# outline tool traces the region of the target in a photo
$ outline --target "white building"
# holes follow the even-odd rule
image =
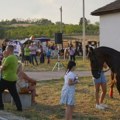
[[[100,16],[100,46],[105,46],[113,48],[119,51],[120,51],[120,0],[117,0],[107,5],[96,10],[91,13],[91,14],[96,16]]]

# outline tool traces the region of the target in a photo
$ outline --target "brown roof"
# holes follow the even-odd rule
[[[100,8],[92,12],[91,11],[91,15],[99,16],[100,15],[108,14],[120,12],[120,0],[117,0],[115,1]]]

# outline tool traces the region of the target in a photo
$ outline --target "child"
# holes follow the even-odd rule
[[[62,89],[61,98],[60,102],[61,104],[65,104],[66,106],[66,110],[65,119],[68,120],[72,120],[72,115],[75,102],[74,98],[75,92],[75,84],[78,83],[78,78],[74,72],[73,72],[75,69],[76,63],[73,61],[69,61],[68,65],[67,66],[67,71],[64,77],[64,85]]]
[[[48,49],[46,53],[47,61],[48,64],[50,64],[51,51],[50,47],[48,47]]]

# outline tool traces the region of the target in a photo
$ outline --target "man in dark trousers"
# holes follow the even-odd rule
[[[18,111],[22,111],[22,107],[21,102],[19,96],[17,92],[16,86],[16,82],[18,78],[17,75],[18,60],[17,57],[13,54],[14,48],[14,46],[10,45],[9,44],[6,48],[6,51],[7,57],[3,58],[2,64],[1,68],[2,78],[0,81],[0,110],[4,110],[4,106],[2,98],[2,94],[5,89],[8,89],[11,95],[12,96]]]

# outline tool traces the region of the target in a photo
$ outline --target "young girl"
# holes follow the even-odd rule
[[[74,61],[70,61],[68,64],[67,69],[67,71],[64,77],[64,85],[62,89],[61,96],[60,104],[61,102],[61,104],[65,104],[66,106],[66,110],[65,119],[68,120],[72,120],[72,115],[75,102],[75,97],[74,99],[75,91],[75,84],[78,83],[78,79],[77,75],[73,72],[75,69],[76,63]]]
[[[48,47],[48,49],[46,53],[47,61],[48,64],[50,64],[51,51],[50,47]]]

